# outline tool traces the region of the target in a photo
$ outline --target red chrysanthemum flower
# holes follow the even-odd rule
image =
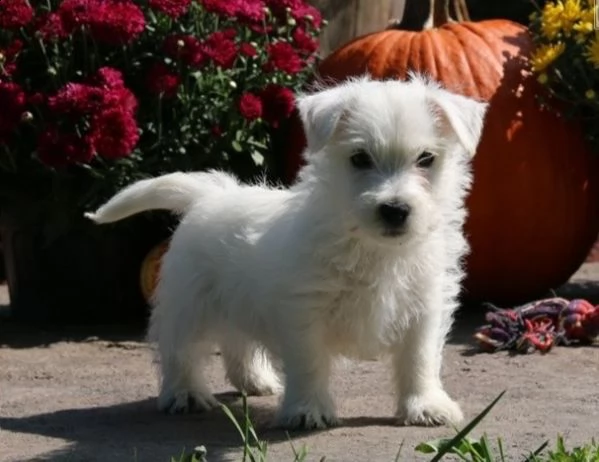
[[[16,70],[17,66],[17,58],[23,47],[23,43],[20,39],[16,39],[5,49],[0,49],[0,54],[3,55],[3,61],[0,66],[0,76],[4,75],[9,76],[13,74]]]
[[[61,133],[56,127],[50,127],[41,134],[38,140],[37,156],[41,162],[50,167],[56,168],[60,168],[77,163],[88,163],[94,158],[94,151],[88,137],[83,138],[74,133]]]
[[[217,14],[221,16],[230,18],[235,16],[238,11],[239,7],[239,0],[201,0],[200,2],[206,11]]]
[[[97,13],[97,11],[101,4],[98,0],[63,0],[57,11],[64,29],[67,34],[82,26],[90,24],[92,16]]]
[[[102,107],[107,109],[116,107],[125,112],[134,113],[137,109],[138,104],[135,95],[128,89],[124,87],[114,88],[107,90],[103,90],[103,102]]]
[[[149,6],[154,9],[172,18],[177,18],[182,15],[186,13],[189,9],[192,0],[149,0]]]
[[[46,95],[40,92],[36,92],[28,96],[28,104],[34,106],[39,106],[46,103],[47,99]]]
[[[145,30],[145,17],[142,10],[136,5],[131,2],[125,1],[110,3],[105,3],[102,7],[98,16],[94,16],[90,25],[91,33],[97,41],[108,44],[116,45],[129,43],[140,35]]]
[[[34,12],[32,8],[26,0],[0,0],[0,28],[13,29],[22,27],[30,23],[34,16]]]
[[[257,50],[252,44],[248,43],[242,43],[239,48],[239,51],[246,56],[251,57],[253,57],[257,55]]]
[[[176,95],[180,82],[179,76],[171,71],[164,63],[155,63],[148,72],[146,80],[146,86],[151,93],[164,95],[166,97],[172,97]]]
[[[223,129],[218,125],[213,125],[211,128],[211,132],[214,137],[221,137],[223,134]]]
[[[135,148],[139,139],[139,132],[134,115],[128,111],[124,111],[118,108],[103,111],[93,118],[91,131],[89,136],[96,153],[100,156],[107,159],[116,159],[128,156]]]
[[[26,100],[26,96],[24,91],[18,84],[10,82],[0,82],[0,108],[3,108],[0,112],[0,143],[5,141],[11,136],[21,120],[21,115],[25,110]]]
[[[272,12],[276,16],[281,18],[285,18],[287,13],[287,9],[292,11],[303,5],[303,0],[266,0],[266,5]]]
[[[275,70],[279,70],[291,74],[295,74],[301,71],[304,66],[302,60],[295,50],[292,45],[287,42],[280,41],[267,46],[268,60],[264,67],[266,71],[271,72]]]
[[[243,23],[260,23],[264,20],[265,16],[265,5],[264,1],[260,0],[237,0],[237,10],[235,14],[238,20]]]
[[[293,41],[297,48],[298,49],[305,53],[310,54],[314,53],[318,49],[319,45],[318,41],[313,38],[310,34],[305,31],[305,29],[299,27],[294,30],[292,35]]]
[[[48,109],[55,115],[68,115],[78,117],[96,112],[102,108],[104,104],[104,92],[99,88],[85,84],[71,82],[62,87],[55,95],[48,98]]]
[[[250,30],[257,34],[261,35],[265,35],[270,34],[273,30],[274,29],[272,25],[264,22],[259,22],[261,23],[254,23],[256,24],[251,23],[247,25]]]
[[[261,91],[260,95],[263,105],[263,111],[262,118],[271,125],[276,128],[278,127],[281,121],[290,117],[294,110],[295,106],[295,100],[294,93],[289,89],[276,84],[270,84]]]
[[[245,119],[250,120],[254,120],[262,117],[263,109],[263,103],[260,97],[249,92],[244,92],[239,101],[239,110],[241,114]]]
[[[238,49],[231,36],[236,31],[232,30],[218,31],[213,33],[206,39],[203,46],[205,54],[218,66],[222,67],[224,69],[228,69],[232,67],[237,56]]]
[[[171,58],[176,60],[180,60],[185,64],[192,67],[199,67],[207,60],[202,45],[197,38],[191,35],[173,35],[166,38],[163,47],[165,54]]]
[[[322,24],[322,17],[320,11],[314,6],[301,3],[303,4],[298,5],[291,9],[291,16],[295,19],[302,24],[309,22],[316,28],[320,28]]]
[[[36,22],[36,28],[42,39],[48,41],[64,38],[68,35],[63,22],[61,15],[57,13],[52,13],[41,16]]]
[[[227,28],[219,31],[213,34],[215,36],[227,39],[234,39],[237,35],[237,30],[233,28]]]
[[[97,42],[113,45],[129,43],[141,34],[145,28],[145,17],[142,10],[129,0],[64,0],[58,10],[66,31],[71,32],[82,26],[88,26],[91,34]]]
[[[90,82],[91,84],[109,89],[123,88],[124,84],[123,75],[121,71],[117,69],[109,67],[103,67],[98,69],[95,75],[90,78]]]

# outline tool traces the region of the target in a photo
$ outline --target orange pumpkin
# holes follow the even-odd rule
[[[146,301],[150,302],[157,284],[161,266],[162,258],[164,254],[168,249],[169,242],[167,240],[157,245],[148,252],[142,263],[140,270],[140,285],[142,293]]]
[[[467,261],[466,298],[504,304],[513,303],[539,296],[567,281],[585,259],[599,231],[599,158],[590,153],[578,126],[555,113],[540,107],[537,97],[544,90],[530,71],[528,60],[533,44],[525,26],[506,20],[489,20],[477,22],[453,22],[448,19],[447,6],[431,1],[432,27],[415,30],[413,13],[422,7],[422,0],[407,0],[406,13],[401,24],[356,39],[335,51],[321,62],[318,72],[322,78],[335,81],[367,72],[375,78],[404,78],[409,71],[426,72],[451,90],[490,102],[483,135],[474,162],[475,182],[467,203],[469,214],[466,229],[472,249]],[[293,148],[289,154],[287,166],[288,180],[293,178],[301,164],[300,156],[305,143],[301,127],[297,121],[290,128]]]

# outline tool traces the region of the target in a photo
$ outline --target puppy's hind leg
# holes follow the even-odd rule
[[[149,340],[157,343],[157,355],[160,366],[161,378],[160,393],[158,399],[158,410],[172,414],[209,410],[219,405],[207,386],[202,370],[211,355],[213,344],[202,329],[198,329],[193,323],[185,323],[182,316],[178,316],[174,306],[158,305],[153,312],[148,336]]]
[[[238,332],[232,332],[222,338],[220,342],[221,351],[226,370],[227,378],[235,388],[250,395],[261,396],[277,394],[282,388],[280,381],[272,365],[267,352],[257,344],[246,338]]]
[[[202,369],[210,356],[212,344],[202,342],[188,345],[171,354],[160,354],[161,373],[162,377],[160,394],[158,398],[158,410],[172,414],[185,413],[196,411],[207,411],[219,405],[209,389],[204,378]]]

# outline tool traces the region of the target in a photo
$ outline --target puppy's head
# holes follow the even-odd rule
[[[414,75],[409,81],[373,81],[365,77],[298,98],[298,105],[307,139],[306,159],[308,166],[300,173],[302,182],[311,185],[321,193],[321,206],[330,209],[331,218],[337,220],[350,233],[380,243],[397,243],[424,236],[460,211],[470,179],[468,164],[476,150],[482,130],[486,104],[446,91],[437,84]]]

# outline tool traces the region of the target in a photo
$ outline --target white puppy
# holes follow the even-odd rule
[[[159,409],[174,412],[212,408],[218,404],[206,385],[202,370],[214,344],[219,344],[230,383],[249,394],[271,394],[281,388],[271,358],[281,361],[285,389],[276,422],[285,428],[321,428],[338,423],[328,384],[334,357],[369,358],[387,353],[391,356],[397,400],[396,415],[400,424],[430,425],[459,422],[463,417],[459,406],[445,393],[440,376],[443,346],[451,325],[462,275],[461,260],[468,248],[461,229],[465,218],[464,199],[471,181],[469,162],[476,149],[483,124],[485,104],[449,92],[415,75],[408,81],[373,81],[364,77],[298,98],[298,106],[307,137],[306,167],[301,170],[298,183],[286,191],[261,185],[243,185],[224,172],[176,173],[135,183],[122,191],[89,217],[99,223],[110,223],[149,209],[168,209],[183,215],[164,258],[148,338],[156,342],[162,375]]]

